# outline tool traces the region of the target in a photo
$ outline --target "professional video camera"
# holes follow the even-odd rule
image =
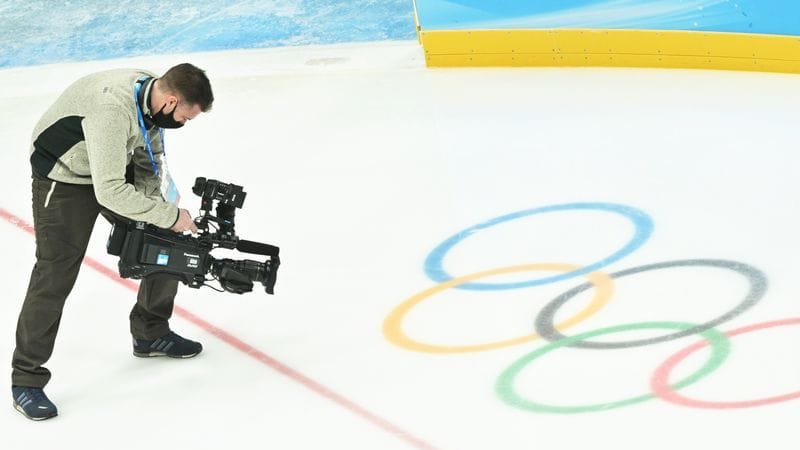
[[[111,214],[112,228],[107,245],[108,254],[119,256],[119,272],[121,277],[139,279],[155,274],[165,274],[173,277],[193,288],[208,286],[206,275],[210,273],[225,291],[239,294],[252,291],[254,282],[261,282],[268,294],[273,294],[280,261],[279,248],[271,245],[240,239],[235,235],[234,224],[235,209],[242,208],[246,194],[241,186],[198,177],[192,189],[193,193],[201,197],[201,207],[202,215],[194,219],[199,231],[197,237],[159,228],[145,223],[133,221]],[[234,249],[246,253],[269,256],[265,263],[249,260],[216,259],[209,254],[216,248]],[[216,217],[210,213],[216,201]]]

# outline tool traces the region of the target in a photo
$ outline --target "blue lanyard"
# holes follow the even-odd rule
[[[151,77],[144,76],[139,78],[135,84],[134,99],[137,111],[139,125],[144,138],[145,146],[149,156],[155,175],[159,174],[157,165],[154,157],[145,125],[141,108],[139,104],[139,95],[143,81]],[[161,141],[162,150],[165,156],[163,132],[160,126],[158,129]]]

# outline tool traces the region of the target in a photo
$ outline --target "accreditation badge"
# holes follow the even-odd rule
[[[163,154],[160,155],[161,163],[161,172],[160,176],[161,180],[161,187],[162,198],[166,201],[175,205],[178,206],[180,199],[180,195],[177,186],[172,178],[167,166],[166,159]]]

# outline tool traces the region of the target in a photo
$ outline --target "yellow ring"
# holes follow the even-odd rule
[[[399,305],[388,315],[383,324],[383,333],[387,340],[398,346],[409,350],[428,353],[463,353],[484,351],[502,348],[532,341],[541,337],[537,333],[515,338],[482,344],[460,346],[431,344],[417,341],[407,336],[402,329],[402,322],[413,307],[429,297],[447,289],[478,279],[490,276],[527,271],[544,270],[570,272],[581,268],[577,265],[556,263],[542,263],[510,266],[483,271],[451,279],[419,293],[411,297]],[[587,306],[574,316],[558,324],[555,329],[561,330],[574,325],[594,314],[607,304],[613,292],[613,281],[611,277],[600,272],[593,272],[585,275],[595,287],[595,295]]]

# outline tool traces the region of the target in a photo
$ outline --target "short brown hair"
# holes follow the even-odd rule
[[[182,63],[171,68],[159,79],[166,90],[170,90],[176,92],[188,102],[192,104],[200,105],[201,111],[206,112],[211,109],[214,98],[209,80],[204,71],[193,65],[188,63]]]

